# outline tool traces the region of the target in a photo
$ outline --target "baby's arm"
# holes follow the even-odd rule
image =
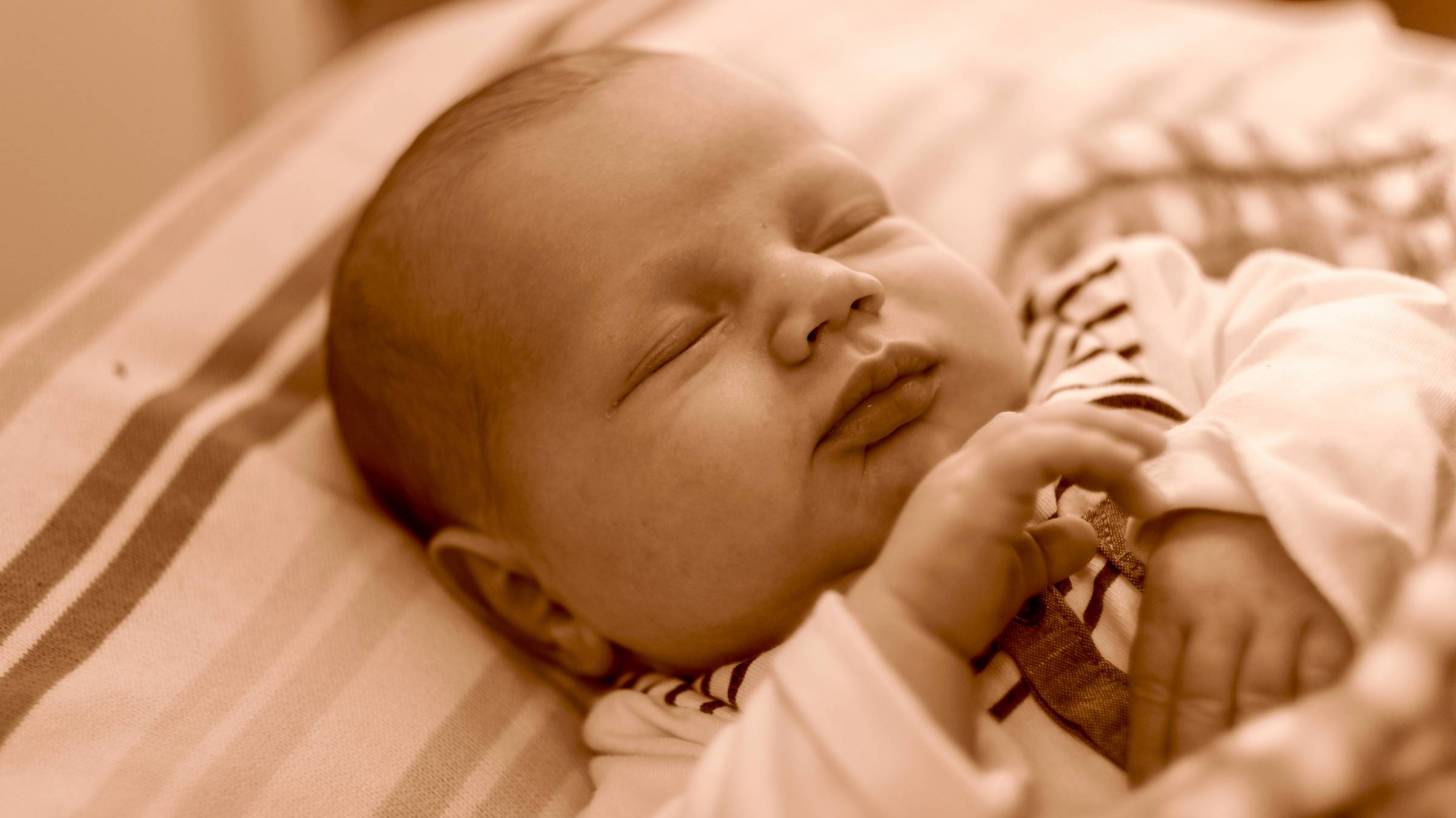
[[[985,650],[1025,600],[1081,567],[1095,551],[1097,539],[1090,525],[1079,519],[1054,519],[1028,530],[1038,489],[1064,476],[1091,488],[1109,490],[1132,514],[1151,514],[1161,508],[1159,495],[1135,467],[1163,449],[1162,431],[1128,414],[1085,405],[1063,404],[1038,406],[1023,413],[1002,413],[975,433],[960,450],[937,465],[912,492],[878,559],[849,591],[847,603],[872,640],[948,732],[970,749],[980,704],[969,684],[969,662]],[[950,658],[943,671],[935,668],[937,654]]]
[[[1205,281],[1186,252],[1167,240],[1139,239],[1114,247],[1127,279],[1126,290],[1143,339],[1149,375],[1191,409],[1192,419],[1170,432],[1168,452],[1148,467],[1175,508],[1185,510],[1185,524],[1158,531],[1158,523],[1144,529],[1143,544],[1166,540],[1152,557],[1132,676],[1141,700],[1134,703],[1131,760],[1135,772],[1148,773],[1168,756],[1240,718],[1241,699],[1255,699],[1251,712],[1278,698],[1277,667],[1288,671],[1281,689],[1289,695],[1301,687],[1300,666],[1312,684],[1342,662],[1343,640],[1312,588],[1317,588],[1357,639],[1367,635],[1401,573],[1429,550],[1436,530],[1452,512],[1451,469],[1456,441],[1456,314],[1438,289],[1401,275],[1333,269],[1312,260],[1280,252],[1258,254],[1240,266],[1226,285]],[[1317,623],[1304,643],[1308,657],[1287,634],[1287,623]],[[1280,592],[1272,609],[1259,603],[1262,588]],[[1255,692],[1239,660],[1263,674]],[[1199,609],[1204,640],[1187,612]]]
[[[911,495],[876,562],[867,568],[845,597],[826,592],[807,621],[774,653],[772,670],[731,725],[690,709],[665,712],[635,693],[614,692],[618,708],[596,708],[585,726],[588,743],[601,754],[591,762],[598,790],[586,816],[610,816],[843,816],[1021,816],[1028,808],[1024,762],[1003,733],[975,727],[986,721],[969,661],[985,649],[1026,598],[1082,565],[1096,549],[1095,533],[1081,520],[1055,521],[1026,531],[1038,489],[1061,474],[1110,492],[1132,509],[1155,509],[1156,495],[1135,468],[1162,445],[1162,431],[1124,414],[1082,405],[1065,405],[999,415],[929,474]]]
[[[1289,557],[1265,518],[1208,511],[1183,511],[1168,516],[1144,538],[1153,541],[1130,669],[1133,693],[1127,770],[1135,783],[1152,776],[1171,760],[1201,747],[1231,726],[1333,681],[1350,658],[1351,640],[1338,615]]]

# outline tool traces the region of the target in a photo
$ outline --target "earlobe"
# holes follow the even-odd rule
[[[508,543],[462,527],[445,527],[433,537],[427,549],[432,570],[455,598],[481,620],[505,630],[520,643],[571,672],[588,677],[601,676],[609,672],[615,660],[612,644],[563,606],[552,600],[515,548]]]

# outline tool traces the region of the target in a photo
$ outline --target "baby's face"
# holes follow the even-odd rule
[[[1016,321],[994,285],[910,220],[894,213],[871,175],[774,91],[726,70],[676,58],[649,63],[610,81],[561,114],[512,136],[467,182],[476,195],[459,215],[464,250],[510,272],[491,275],[492,339],[481,345],[481,383],[492,383],[490,438],[512,537],[529,541],[532,567],[554,598],[612,640],[664,665],[701,668],[769,645],[785,637],[825,588],[844,586],[875,558],[906,497],[922,476],[993,415],[1024,404],[1027,374]]]

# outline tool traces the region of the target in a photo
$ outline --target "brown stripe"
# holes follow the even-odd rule
[[[999,647],[993,639],[989,646],[979,654],[973,657],[970,663],[973,670],[977,675],[985,670],[999,653]]]
[[[1066,346],[1066,354],[1070,355],[1084,335],[1073,326],[1063,323],[1056,323],[1051,330],[1031,370],[1031,380],[1033,384],[1040,381],[1050,361],[1053,352],[1061,346]],[[1063,371],[1072,365],[1063,364]],[[1062,331],[1073,330],[1069,335]]]
[[[1107,590],[1119,574],[1117,567],[1113,562],[1107,560],[1095,576],[1089,600],[1082,617],[1089,631],[1093,631],[1099,622],[1103,609]]]
[[[754,659],[748,659],[740,662],[734,666],[730,676],[729,686],[727,692],[727,700],[730,706],[738,707],[737,696],[739,690]]]
[[[133,609],[171,563],[239,461],[251,448],[274,438],[322,395],[321,363],[316,349],[308,352],[269,395],[244,408],[210,431],[194,448],[110,564],[45,633],[0,680],[0,744],[51,687],[85,661]]]
[[[1423,161],[1434,154],[1438,148],[1428,145],[1406,154],[1359,161],[1333,161],[1316,168],[1295,169],[1274,165],[1245,168],[1179,168],[1138,173],[1107,171],[1095,183],[1085,187],[1066,199],[1037,207],[1016,217],[998,253],[998,262],[992,269],[1009,269],[1032,238],[1067,215],[1121,189],[1158,184],[1183,184],[1201,179],[1228,185],[1254,184],[1265,185],[1279,182],[1298,184],[1327,181],[1380,172],[1390,167],[1414,160]]]
[[[1128,408],[1148,411],[1179,423],[1186,421],[1187,417],[1179,410],[1160,400],[1149,396],[1133,393],[1128,393],[1099,397],[1090,403],[1111,408]]]
[[[727,702],[717,699],[711,699],[698,707],[701,713],[710,714],[723,707],[728,706]]]
[[[674,705],[678,697],[682,694],[691,690],[694,684],[692,680],[686,680],[681,682],[666,694],[664,701],[665,704],[670,706]]]
[[[1025,678],[1021,678],[996,702],[989,709],[989,713],[997,722],[1002,722],[1012,714],[1016,708],[1030,696],[1031,689]]]
[[[540,816],[561,790],[568,792],[567,814],[575,815],[590,799],[592,787],[584,774],[589,757],[578,741],[572,741],[580,726],[565,708],[552,706],[542,729],[512,761],[485,793],[473,812],[477,816]],[[400,814],[415,816],[415,811]]]
[[[1067,363],[1063,371],[1069,370],[1086,363],[1097,356],[1105,353],[1110,354],[1116,354],[1115,352],[1103,346],[1099,340],[1096,346]]]
[[[1054,488],[1054,500],[1059,503],[1062,497],[1075,483],[1069,478],[1064,476],[1059,479]],[[1059,516],[1059,512],[1055,512],[1050,516],[1053,518]]]
[[[501,733],[526,706],[545,707],[566,716],[566,708],[555,701],[544,702],[530,698],[534,687],[525,683],[508,656],[496,656],[483,671],[476,681],[437,726],[392,788],[390,793],[374,812],[375,816],[432,816],[440,814],[451,802],[467,777],[480,763]]]
[[[76,303],[21,345],[8,359],[0,363],[0,429],[4,428],[30,396],[73,356],[140,297],[147,293],[159,278],[173,269],[246,193],[263,182],[268,168],[334,111],[331,106],[320,105],[260,138],[251,148],[168,221],[160,225],[128,258],[117,263],[112,271]]]
[[[1102,266],[1092,271],[1087,275],[1081,278],[1062,293],[1052,305],[1051,312],[1060,318],[1062,309],[1088,284],[1111,273],[1118,268],[1119,258],[1113,257]]]
[[[417,599],[430,581],[428,574],[420,571],[412,548],[386,548],[370,569],[369,575],[337,613],[324,633],[314,641],[300,665],[270,695],[268,699],[226,745],[208,760],[206,769],[194,781],[173,814],[214,818],[243,814],[299,745],[308,739],[322,715],[354,681],[387,632],[398,623],[400,612]]]
[[[104,781],[73,818],[106,818],[110,816],[142,814],[216,723],[244,699],[293,640],[328,592],[347,574],[338,567],[338,550],[311,546],[330,536],[333,542],[346,543],[357,554],[362,554],[372,531],[377,537],[377,520],[353,513],[323,513],[304,534],[269,590],[211,659],[161,711],[144,714],[150,722],[144,735],[129,748],[125,757],[111,766]]]
[[[711,689],[714,676],[721,667],[715,667],[705,674],[700,675],[697,679],[697,688],[702,694],[711,698],[716,698]]]
[[[347,229],[337,229],[317,250],[271,290],[183,381],[147,400],[131,414],[104,451],[41,528],[0,572],[0,640],[12,632],[86,553],[185,418],[201,404],[235,383],[256,365],[289,324],[294,321],[323,289],[347,234]]]
[[[1043,595],[1044,611],[1040,624],[1032,626],[1013,620],[999,637],[1000,646],[1013,660],[1029,685],[1033,696],[1053,720],[1120,768],[1125,764],[1129,692],[1127,675],[1100,655],[1084,622],[1072,611],[1060,593],[1049,592]]]
[[[1115,565],[1119,574],[1123,575],[1137,590],[1142,591],[1147,568],[1142,559],[1132,552],[1125,541],[1126,530],[1129,518],[1110,498],[1104,498],[1099,504],[1084,515],[1083,519],[1093,526],[1099,541],[1099,553],[1111,564]]]
[[[1102,382],[1079,384],[1067,384],[1059,387],[1046,394],[1043,400],[1047,400],[1056,395],[1074,391],[1094,389],[1118,385],[1147,385],[1151,383],[1147,378],[1140,376],[1125,376]]]
[[[1125,301],[1112,306],[1103,312],[1083,322],[1082,327],[1085,330],[1089,330],[1099,324],[1123,314],[1128,311],[1129,306]]]

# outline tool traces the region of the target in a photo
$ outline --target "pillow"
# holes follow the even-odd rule
[[[418,544],[374,507],[337,445],[317,359],[326,285],[352,218],[394,157],[435,113],[485,80],[538,54],[615,40],[724,58],[783,85],[885,178],[894,198],[976,263],[994,265],[1029,160],[1044,149],[1120,116],[1178,119],[1211,112],[1321,128],[1356,120],[1426,127],[1455,117],[1456,53],[1389,41],[1389,24],[1372,5],[1295,8],[1120,0],[1043,0],[1016,4],[954,0],[487,0],[452,5],[388,30],[351,50],[175,189],[54,298],[0,334],[0,787],[14,814],[389,814],[572,815],[591,794],[574,699],[458,608],[430,578]]]

